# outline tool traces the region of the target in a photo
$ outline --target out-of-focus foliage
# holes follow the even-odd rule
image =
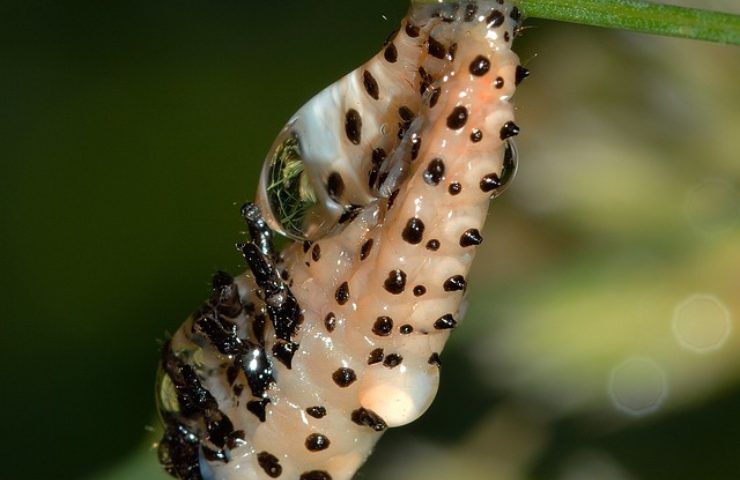
[[[732,479],[740,477],[740,88],[740,49],[534,21],[516,48],[533,73],[517,94],[521,172],[512,189],[493,205],[485,244],[470,280],[470,312],[443,355],[442,389],[432,409],[416,424],[387,434],[358,479]],[[371,54],[405,10],[404,2],[206,2],[196,5],[133,1],[124,3],[26,2],[0,7],[0,99],[2,249],[2,394],[4,478],[162,479],[151,445],[157,440],[152,391],[158,344],[206,296],[209,276],[217,267],[239,272],[243,267],[232,245],[242,237],[237,205],[252,196],[263,156],[285,119],[313,94]],[[713,4],[731,10],[732,1]]]

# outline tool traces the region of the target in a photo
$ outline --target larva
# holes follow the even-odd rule
[[[313,98],[290,119],[267,156],[258,201],[242,208],[252,241],[239,246],[250,270],[235,278],[223,272],[214,275],[212,297],[186,321],[164,347],[158,385],[159,408],[166,428],[159,448],[160,460],[171,475],[187,480],[288,478],[305,480],[350,479],[386,428],[404,425],[418,418],[430,406],[439,385],[440,354],[451,331],[461,323],[467,278],[491,198],[503,193],[516,169],[516,152],[509,138],[519,133],[509,101],[518,82],[527,75],[510,46],[521,19],[517,8],[502,0],[486,0],[455,5],[416,5],[375,57]],[[279,254],[273,250],[273,229],[295,240]]]

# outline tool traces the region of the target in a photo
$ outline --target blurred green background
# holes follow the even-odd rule
[[[445,351],[441,392],[428,414],[410,427],[388,432],[358,479],[740,479],[740,48],[535,21],[515,48],[532,74],[517,94],[521,172],[511,190],[492,206],[486,244],[472,274],[469,314]],[[309,97],[371,55],[407,9],[406,1],[169,2],[58,2],[29,0],[0,6],[0,171],[2,332],[2,479],[162,479],[152,448],[157,439],[153,392],[159,341],[207,296],[210,273],[220,268],[236,273],[244,269],[233,245],[242,238],[237,205],[252,197],[263,155],[286,119]],[[740,13],[737,0],[693,3]]]

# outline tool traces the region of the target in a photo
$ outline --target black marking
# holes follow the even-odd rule
[[[516,68],[515,80],[515,84],[518,85],[525,79],[530,76],[530,71],[526,68],[520,65]]]
[[[435,251],[439,250],[440,246],[440,242],[436,239],[431,239],[433,240],[428,241],[426,245],[426,248],[431,251]]]
[[[441,89],[437,87],[433,89],[431,94],[429,98],[429,106],[430,108],[434,108],[438,102],[439,99],[441,94]]]
[[[420,92],[423,96],[427,90],[431,85],[434,81],[433,77],[422,67],[419,67],[418,71],[420,75],[421,80],[420,85]]]
[[[278,478],[282,473],[282,467],[279,463],[278,458],[271,454],[263,451],[257,455],[258,463],[268,476],[272,478]]]
[[[401,364],[403,360],[403,356],[396,354],[390,354],[385,357],[383,364],[384,366],[392,369]]]
[[[499,76],[500,77],[497,77],[494,83],[495,88],[497,89],[501,89],[504,87],[505,83],[504,79],[503,78]]]
[[[418,26],[414,25],[410,22],[407,22],[405,29],[406,34],[410,37],[412,38],[416,38],[418,37],[420,33],[420,29]]]
[[[476,246],[482,243],[483,239],[478,229],[469,229],[463,233],[460,239],[460,246],[465,247]]]
[[[430,36],[428,40],[428,53],[434,57],[440,59],[444,59],[447,53],[447,51],[444,45],[432,37]]]
[[[357,377],[353,369],[342,367],[335,371],[332,375],[333,380],[339,387],[344,388],[349,386],[356,381]]]
[[[312,244],[313,243],[307,240],[304,240],[303,243],[303,252],[306,253],[308,252]]]
[[[209,310],[207,307],[200,310],[194,321],[194,331],[199,335],[205,338],[221,353],[225,355],[238,355],[246,351],[248,345],[237,336],[237,325],[220,316],[216,310]]]
[[[360,253],[360,260],[362,261],[366,259],[369,255],[372,249],[374,243],[373,239],[368,239],[368,240],[364,242],[361,248]]]
[[[444,282],[443,287],[446,292],[450,292],[459,291],[465,290],[466,286],[466,282],[465,278],[461,275],[456,275],[449,278]]]
[[[398,52],[396,46],[393,44],[395,43],[391,43],[385,48],[384,53],[384,58],[390,63],[394,63],[397,61],[398,57]]]
[[[401,294],[405,290],[407,274],[401,270],[397,269],[390,271],[388,277],[384,283],[384,287],[388,292],[392,294],[397,295]]]
[[[395,189],[391,194],[388,199],[387,204],[387,209],[390,210],[393,206],[397,197],[400,193],[400,189]]]
[[[440,354],[436,352],[432,354],[428,360],[428,363],[435,366],[440,367],[441,367],[441,360],[439,355]]]
[[[387,155],[384,149],[382,148],[377,148],[373,150],[371,159],[373,164],[378,166],[382,164],[382,162],[386,159]]]
[[[477,143],[481,141],[483,137],[483,135],[482,131],[478,129],[474,129],[471,134],[470,138],[473,143]]]
[[[504,24],[505,18],[504,14],[498,10],[493,10],[491,14],[487,17],[486,21],[489,28],[496,28]]]
[[[379,86],[377,81],[374,77],[369,71],[365,70],[363,73],[363,84],[367,93],[374,99],[377,100],[379,99]]]
[[[438,158],[434,158],[429,164],[423,175],[424,180],[428,185],[433,186],[437,186],[444,177],[445,173],[445,165],[442,159]]]
[[[453,110],[447,119],[447,127],[453,130],[458,130],[464,127],[467,121],[468,117],[468,113],[467,109],[463,106],[456,106]]]
[[[319,243],[315,244],[312,250],[312,258],[314,262],[318,262],[320,260],[321,256],[321,249]]]
[[[502,186],[502,181],[497,173],[492,173],[483,177],[480,182],[480,188],[483,192],[488,193]]]
[[[400,327],[400,333],[404,335],[411,334],[413,331],[413,326],[409,324],[407,324]]]
[[[510,33],[507,31],[505,31],[503,36],[504,40],[504,41],[508,43],[511,39]]]
[[[390,317],[386,316],[379,316],[376,320],[373,326],[372,330],[376,335],[381,336],[388,336],[392,333],[393,325],[393,321]]]
[[[403,240],[410,244],[415,245],[421,243],[423,238],[423,234],[425,229],[425,225],[421,219],[417,217],[411,217],[408,221],[402,233]]]
[[[362,131],[362,118],[358,111],[354,109],[349,109],[345,116],[345,134],[352,144],[358,145],[361,143]]]
[[[286,366],[290,370],[292,367],[292,360],[294,355],[298,349],[299,345],[296,343],[279,340],[273,345],[272,350],[273,356]]]
[[[462,186],[459,182],[454,182],[449,185],[448,190],[449,194],[454,196],[460,194],[462,190]]]
[[[332,332],[335,330],[336,326],[336,316],[333,312],[329,312],[326,316],[324,321],[325,325],[326,328],[328,332]]]
[[[158,452],[159,460],[167,473],[174,477],[189,480],[203,480],[200,472],[199,459],[200,441],[196,433],[190,430],[184,425],[167,419],[167,425],[162,438],[159,443]]]
[[[501,140],[505,140],[511,137],[518,135],[521,129],[512,121],[510,121],[505,123],[500,132],[500,136]]]
[[[336,172],[332,172],[329,176],[327,182],[327,192],[330,197],[336,201],[344,193],[345,187],[343,180],[340,174]]]
[[[307,449],[312,452],[316,452],[328,449],[331,443],[328,437],[324,435],[316,433],[313,433],[308,436],[305,441],[305,445]]]
[[[414,287],[413,292],[416,297],[419,297],[425,295],[427,291],[426,287],[422,285],[418,285]]]
[[[469,3],[465,5],[464,21],[466,22],[470,22],[474,20],[476,16],[478,9],[478,5],[474,3]]]
[[[344,305],[348,302],[350,295],[348,282],[344,281],[340,286],[335,293],[335,299],[339,305]]]
[[[514,21],[519,22],[519,21],[521,18],[521,13],[519,9],[515,6],[511,11],[510,16]]]
[[[377,348],[372,351],[371,352],[368,358],[368,365],[371,365],[379,363],[383,361],[384,357],[384,350],[381,348]]]
[[[253,345],[245,354],[240,357],[241,366],[247,378],[247,382],[254,397],[262,397],[267,390],[274,381],[271,362],[268,358],[263,346]]]
[[[411,153],[411,157],[412,161],[417,159],[419,155],[421,146],[422,144],[422,140],[420,136],[414,135],[411,141],[412,142]]]
[[[268,257],[274,257],[273,233],[267,224],[256,204],[252,203],[245,203],[241,208],[241,214],[247,225],[249,233],[252,243],[256,244],[262,254]]]
[[[246,406],[247,410],[254,414],[261,422],[266,422],[266,408],[267,404],[271,403],[269,399],[261,399],[259,400],[249,401]]]
[[[320,470],[313,470],[304,473],[300,476],[299,480],[332,480],[331,476],[328,472]]]
[[[435,329],[440,330],[452,329],[457,325],[457,321],[453,317],[451,314],[446,314],[435,321],[434,326]]]
[[[489,59],[481,55],[479,55],[472,61],[469,67],[470,73],[476,76],[483,76],[489,72],[491,64]]]
[[[326,416],[327,412],[325,408],[326,407],[318,406],[313,406],[315,407],[310,407],[306,408],[306,413],[312,417],[318,419],[320,419]]]
[[[377,414],[371,410],[363,408],[358,409],[353,411],[351,415],[352,422],[362,426],[367,426],[378,432],[384,431],[387,427],[387,425],[383,419]]]
[[[345,210],[341,216],[339,217],[338,222],[340,225],[354,221],[361,212],[362,211],[362,207],[358,205],[349,205]]]

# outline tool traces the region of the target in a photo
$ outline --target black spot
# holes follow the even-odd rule
[[[501,187],[502,183],[500,178],[497,173],[492,173],[485,176],[481,179],[480,186],[481,190],[486,193],[493,191],[497,188]]]
[[[351,205],[347,207],[340,217],[339,217],[337,221],[340,225],[354,221],[361,212],[362,211],[362,207],[358,205]]]
[[[430,364],[439,367],[441,367],[441,360],[439,354],[435,352],[429,357],[428,362]]]
[[[470,138],[473,143],[477,143],[481,141],[483,137],[482,131],[478,129],[474,129],[471,134]]]
[[[266,418],[266,405],[270,403],[270,399],[262,399],[248,402],[246,405],[247,410],[254,414],[261,422],[265,422]]]
[[[411,122],[414,118],[415,116],[412,110],[406,106],[401,106],[398,111],[400,118],[405,122]]]
[[[213,290],[220,291],[224,288],[229,286],[233,284],[233,277],[229,274],[225,272],[221,271],[217,271],[212,278],[212,286]]]
[[[466,282],[465,278],[461,275],[456,275],[449,278],[444,282],[443,287],[446,292],[451,292],[464,290],[466,287]]]
[[[424,180],[428,185],[433,186],[437,186],[444,177],[445,171],[445,166],[443,161],[439,158],[434,158],[429,164],[423,175]]]
[[[371,160],[372,158],[372,163],[375,165],[380,165],[386,159],[387,155],[384,149],[382,148],[377,148],[373,150]]]
[[[476,246],[481,244],[483,240],[478,229],[469,229],[463,233],[460,239],[460,245],[463,247]]]
[[[420,33],[420,29],[418,26],[414,25],[410,22],[407,22],[405,29],[406,34],[410,37],[412,38],[416,38],[418,37]]]
[[[371,365],[379,363],[383,361],[384,357],[384,350],[381,348],[376,348],[369,354],[368,361],[368,365]]]
[[[435,329],[440,330],[452,329],[458,324],[451,314],[446,314],[435,321],[434,326]]]
[[[520,131],[519,127],[513,122],[509,121],[503,126],[501,130],[500,135],[501,140],[505,140],[511,137],[518,135]]]
[[[376,432],[380,432],[386,429],[387,425],[383,419],[373,411],[364,408],[360,408],[353,411],[351,415],[352,422],[362,426],[367,426],[371,428]]]
[[[441,89],[439,88],[434,88],[429,98],[429,104],[430,108],[434,108],[438,102],[439,99],[441,94]]]
[[[470,73],[476,76],[483,76],[489,72],[491,64],[489,60],[485,56],[479,55],[472,61],[469,67]]]
[[[418,157],[422,143],[422,141],[421,137],[414,135],[412,139],[411,155],[411,159],[415,161]]]
[[[467,109],[463,106],[458,106],[453,109],[452,113],[448,116],[447,121],[447,127],[453,130],[458,130],[464,127],[467,121],[468,117],[468,113]]]
[[[518,7],[513,7],[513,8],[510,14],[510,17],[514,20],[518,22],[521,18],[521,13]]]
[[[238,397],[241,396],[242,393],[244,389],[244,385],[240,384],[236,384],[238,385],[234,385],[232,390],[233,390],[234,395]]]
[[[361,143],[361,139],[362,121],[360,114],[355,109],[351,109],[346,113],[345,120],[345,132],[348,138],[353,144],[358,145]]]
[[[398,57],[398,52],[396,46],[392,43],[391,43],[385,48],[384,53],[384,58],[390,63],[394,63],[397,61]]]
[[[326,328],[328,332],[333,332],[336,327],[336,315],[332,312],[331,312],[326,315],[324,323]]]
[[[310,241],[306,240],[304,240],[303,245],[303,249],[304,253],[307,253],[309,250],[312,244]]]
[[[406,273],[401,270],[397,269],[390,271],[388,277],[384,283],[384,288],[390,293],[396,295],[401,294],[405,290],[406,282]]]
[[[339,387],[345,388],[349,386],[356,381],[357,378],[355,372],[349,368],[343,367],[336,370],[332,375],[334,381]]]
[[[313,433],[308,436],[305,441],[305,445],[308,450],[314,452],[325,450],[329,447],[331,443],[328,437],[317,433]]]
[[[428,42],[428,50],[429,54],[436,58],[440,59],[444,59],[447,52],[445,46],[431,36],[430,35]]]
[[[384,360],[383,365],[389,368],[394,368],[402,363],[403,357],[397,354],[390,354],[386,356]]]
[[[398,195],[399,195],[400,191],[399,189],[395,189],[391,194],[388,199],[387,205],[387,209],[390,210],[393,206]]]
[[[318,262],[320,260],[321,256],[321,249],[319,244],[315,244],[312,250],[312,258],[314,262]]]
[[[420,75],[421,80],[420,85],[420,92],[423,96],[429,87],[430,87],[434,80],[432,76],[422,67],[419,67],[418,71]]]
[[[516,68],[515,80],[515,84],[518,85],[525,79],[530,76],[530,71],[524,67],[520,65]]]
[[[325,408],[321,406],[313,406],[315,407],[310,407],[306,408],[306,413],[312,417],[315,418],[320,419],[326,416],[327,412]]]
[[[505,83],[504,79],[503,78],[499,76],[500,77],[497,77],[494,83],[495,88],[497,89],[501,89],[504,87]]]
[[[413,332],[413,326],[409,324],[407,324],[400,327],[400,333],[405,335],[410,334]]]
[[[340,286],[335,293],[335,299],[339,305],[344,305],[348,302],[350,295],[348,282],[343,282]]]
[[[448,190],[449,194],[454,196],[459,194],[462,190],[462,188],[461,184],[457,182],[454,182],[449,185]]]
[[[402,238],[408,243],[414,245],[418,244],[422,241],[423,235],[425,229],[425,225],[421,219],[417,217],[411,217],[408,221],[402,233]]]
[[[363,73],[363,84],[367,93],[374,99],[377,100],[379,99],[379,86],[377,81],[369,71],[365,70]]]
[[[466,22],[470,22],[474,20],[477,12],[478,10],[478,5],[474,3],[469,3],[465,5],[464,21]]]
[[[505,31],[503,37],[505,42],[509,42],[511,38],[510,33],[507,31]]]
[[[300,476],[299,480],[332,480],[332,478],[328,472],[320,470],[313,470],[304,473]]]
[[[439,250],[440,246],[440,242],[436,239],[431,239],[433,240],[428,241],[426,245],[426,248],[431,251],[435,251]]]
[[[419,297],[424,295],[427,291],[426,287],[422,285],[418,285],[414,287],[413,292],[416,297]]]
[[[279,463],[278,458],[271,454],[267,452],[262,452],[257,455],[258,463],[268,476],[272,478],[278,478],[282,473],[282,467]]]
[[[292,367],[292,360],[295,353],[298,349],[299,345],[297,343],[279,340],[273,345],[272,350],[273,356],[279,360],[289,369],[293,368]]]
[[[360,253],[360,259],[361,261],[366,259],[369,255],[372,249],[374,243],[373,239],[369,239],[365,242],[364,242],[361,248]]]
[[[343,193],[345,188],[343,180],[340,174],[336,172],[332,172],[329,176],[327,182],[327,191],[330,197],[336,201]]]
[[[501,11],[497,10],[493,10],[491,14],[487,17],[486,21],[490,29],[491,28],[495,28],[500,26],[504,23],[505,17]]]
[[[392,333],[393,325],[393,321],[390,317],[386,316],[380,316],[375,321],[372,329],[373,333],[379,336],[387,336]]]

